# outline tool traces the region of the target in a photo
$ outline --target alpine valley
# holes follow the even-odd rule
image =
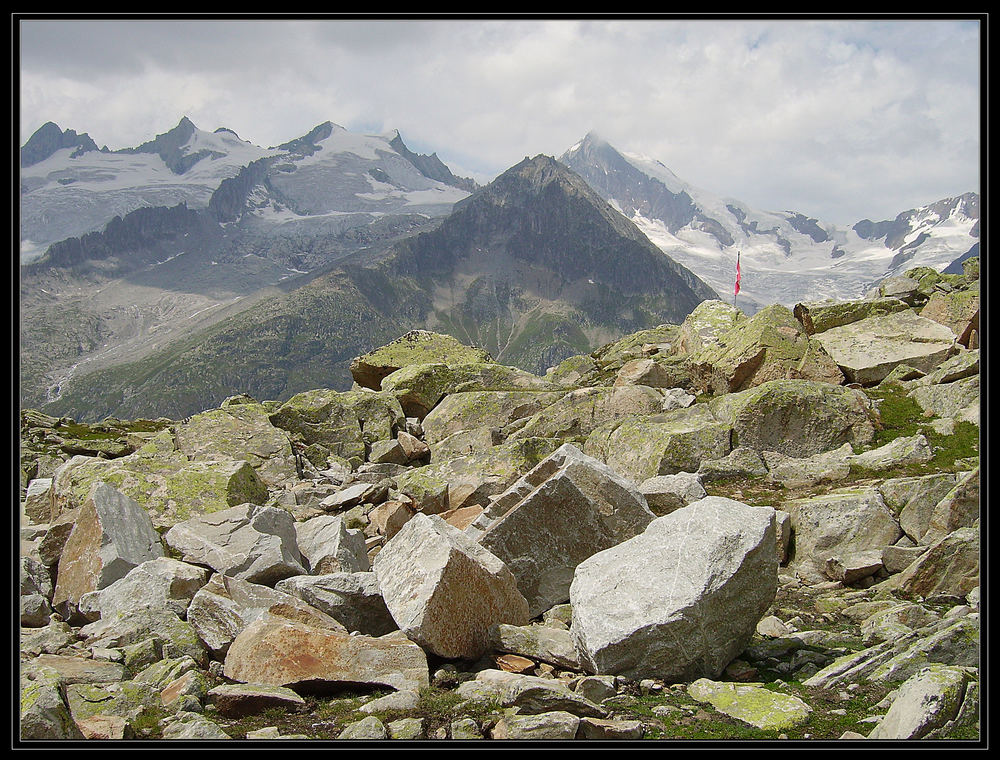
[[[943,272],[961,271],[961,261],[979,254],[979,197],[976,192],[938,200],[883,221],[865,219],[846,229],[791,211],[763,211],[691,186],[655,160],[620,151],[592,133],[559,157],[529,156],[484,186],[456,175],[436,156],[409,151],[398,132],[362,136],[329,122],[274,148],[253,146],[227,127],[206,133],[184,117],[176,127],[137,147],[112,151],[87,136],[46,123],[20,149],[20,398],[22,406],[81,420],[192,415],[238,393],[280,401],[314,387],[346,389],[350,360],[417,328],[436,331],[485,350],[498,361],[539,375],[562,361],[641,330],[682,322],[702,301],[731,297],[738,254],[743,275],[738,307],[750,315],[771,304],[859,298],[884,280],[921,265]]]

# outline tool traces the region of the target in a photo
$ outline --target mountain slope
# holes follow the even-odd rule
[[[21,283],[21,403],[38,405],[57,399],[72,377],[127,360],[134,360],[247,307],[309,272],[329,266],[353,251],[427,229],[476,185],[455,176],[435,157],[409,152],[397,131],[385,136],[354,135],[328,121],[280,147],[264,149],[243,142],[231,129],[203,132],[185,117],[176,127],[137,147],[118,151],[98,150],[89,137],[50,124],[37,131],[22,149],[22,258]],[[84,232],[64,238],[71,229]]]
[[[978,242],[978,195],[972,193],[903,213],[891,222],[862,221],[849,230],[791,211],[763,212],[734,199],[717,196],[684,182],[657,160],[617,150],[592,132],[559,159],[586,179],[602,197],[631,219],[658,247],[731,299],[734,285],[737,253],[740,253],[742,276],[739,304],[749,313],[775,301],[790,306],[798,302],[828,298],[847,299],[860,297],[878,281],[920,264],[942,269]]]
[[[485,348],[503,361],[535,372],[629,332],[670,321],[679,322],[702,300],[717,297],[713,290],[653,246],[634,225],[604,203],[583,180],[550,157],[540,156],[523,161],[459,204],[436,228],[391,244],[353,254],[328,273],[287,294],[271,298],[140,361],[80,377],[47,411],[84,419],[164,413],[183,416],[220,402],[225,396],[244,391],[259,398],[285,399],[303,389],[344,385],[350,359],[415,328],[436,329]]]

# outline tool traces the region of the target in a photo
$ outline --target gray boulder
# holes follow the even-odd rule
[[[216,656],[224,656],[234,639],[248,626],[268,610],[277,609],[300,620],[307,621],[330,628],[344,628],[334,619],[291,593],[216,573],[193,597],[187,611],[187,618],[206,647]]]
[[[402,631],[426,650],[442,657],[474,659],[482,655],[488,645],[488,631],[492,625],[500,623],[522,625],[528,620],[528,605],[518,588],[514,577],[504,563],[480,545],[436,515],[417,514],[407,522],[376,556],[374,568],[387,607]]]
[[[930,665],[907,680],[899,689],[888,711],[868,737],[872,739],[919,739],[958,716],[968,683],[973,679],[966,669],[941,665]]]
[[[124,577],[102,590],[85,595],[80,603],[80,611],[91,620],[112,616],[140,607],[163,607],[184,618],[191,600],[197,592],[208,580],[209,573],[206,569],[167,557],[161,557],[143,563],[134,568]]]
[[[496,499],[467,530],[486,549],[508,566],[529,606],[529,617],[537,615],[554,605],[567,601],[575,567],[586,558],[636,535],[654,518],[641,494],[627,481],[604,464],[584,454],[571,444],[565,444]]]
[[[850,381],[866,385],[878,384],[896,365],[903,364],[928,373],[956,352],[956,336],[948,327],[907,310],[867,318],[847,325],[831,328],[815,336]]]
[[[373,572],[340,572],[328,574],[292,577],[281,581],[276,585],[275,589],[292,595],[339,621],[349,630],[373,636],[380,636],[398,629],[382,597],[377,577]]]
[[[307,565],[310,573],[316,575],[342,572],[346,573],[365,572],[371,569],[362,531],[347,528],[342,517],[322,515],[295,524],[296,541],[301,557]]]
[[[571,589],[573,609],[572,631],[584,665],[592,672],[673,681],[703,677],[716,678],[748,643],[777,589],[777,554],[775,538],[775,511],[769,507],[753,507],[721,497],[708,497],[651,522],[643,534],[593,556],[578,566]]]
[[[881,550],[884,546],[894,544],[902,535],[898,524],[876,488],[863,487],[836,490],[823,495],[785,502],[781,508],[790,514],[794,543],[794,555],[790,564],[808,577],[818,580],[824,575],[827,560],[835,556],[842,556],[867,550]]]
[[[183,556],[184,561],[207,566],[221,573],[264,585],[272,585],[283,578],[308,573],[302,564],[297,542],[294,520],[290,514],[280,509],[249,504],[243,504],[176,524],[163,536],[167,545]]]
[[[164,555],[164,550],[150,517],[137,502],[104,482],[98,482],[92,488],[78,515],[64,546],[58,563],[57,580],[53,594],[52,605],[67,620],[76,615],[76,607],[84,594],[105,588],[126,575],[131,569],[144,562]]]

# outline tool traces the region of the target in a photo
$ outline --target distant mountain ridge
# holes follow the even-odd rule
[[[100,230],[111,220],[142,207],[186,204],[192,208],[204,208],[224,181],[235,178],[249,166],[265,159],[281,176],[260,195],[255,213],[272,227],[310,216],[360,212],[369,214],[325,223],[340,227],[371,222],[373,214],[408,212],[439,216],[447,213],[451,205],[476,187],[476,182],[455,176],[435,155],[427,156],[408,151],[397,130],[386,136],[355,136],[328,120],[300,137],[270,149],[252,145],[226,127],[207,133],[185,116],[175,127],[135,147],[112,151],[98,148],[91,138],[48,122],[33,134],[21,149],[21,262],[37,259],[52,243]],[[319,179],[328,190],[326,201],[318,206],[303,201],[306,194],[287,175],[301,169],[311,182]]]
[[[218,403],[227,396],[243,391],[262,399],[283,399],[312,387],[335,387],[349,377],[349,361],[413,328],[435,329],[464,339],[508,363],[539,374],[562,359],[590,350],[605,339],[668,322],[679,322],[699,303],[718,294],[658,250],[627,220],[608,206],[582,179],[550,157],[538,156],[520,163],[460,203],[433,229],[353,254],[328,271],[283,295],[276,295],[137,362],[122,364],[78,378],[47,410],[83,419],[165,413],[183,416]]]
[[[635,222],[658,247],[700,276],[721,293],[733,294],[737,253],[741,258],[742,279],[740,297],[742,308],[751,312],[774,301],[793,306],[796,302],[826,298],[847,299],[859,297],[879,281],[913,266],[926,265],[940,270],[966,254],[979,240],[979,198],[976,192],[941,200],[927,206],[902,212],[894,220],[875,223],[864,219],[848,230],[794,211],[763,212],[737,200],[716,195],[684,182],[659,161],[619,150],[593,132],[560,156],[561,161],[585,178],[603,198]]]

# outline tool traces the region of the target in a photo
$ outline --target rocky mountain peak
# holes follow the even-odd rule
[[[99,150],[97,146],[87,133],[78,134],[72,129],[63,130],[52,121],[46,123],[36,130],[21,149],[20,154],[20,167],[25,168],[41,162],[62,148],[76,148],[74,156],[89,150]]]

